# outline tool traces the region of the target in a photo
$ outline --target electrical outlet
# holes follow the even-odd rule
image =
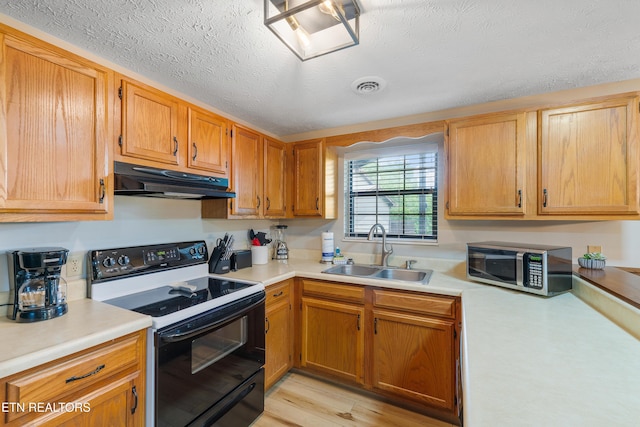
[[[72,254],[68,256],[66,266],[66,277],[82,277],[83,273],[83,266],[84,254]]]

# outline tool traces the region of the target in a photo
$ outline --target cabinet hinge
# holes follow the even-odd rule
[[[447,201],[446,204],[446,208],[448,211],[449,207],[449,201]]]
[[[118,92],[118,96],[121,101],[123,97],[123,90],[122,85],[120,88],[119,86]]]
[[[118,144],[121,148],[123,145],[123,139],[122,135],[119,135],[118,142]]]
[[[449,135],[449,128],[447,128],[446,133],[447,138]]]
[[[233,139],[233,128],[230,132],[230,135]]]
[[[300,352],[299,359],[301,362],[302,360],[302,356]]]

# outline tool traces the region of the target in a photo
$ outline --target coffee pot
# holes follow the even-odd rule
[[[10,297],[9,301],[13,303],[13,307],[8,310],[7,315],[10,319],[20,322],[32,322],[50,319],[61,316],[67,312],[66,293],[66,283],[61,276],[61,268],[67,262],[68,250],[60,247],[43,247],[16,250],[8,253],[9,278],[10,286]]]
[[[275,225],[272,232],[273,242],[273,254],[272,259],[279,260],[288,260],[288,248],[286,243],[285,234],[285,230],[289,227],[286,225]]]

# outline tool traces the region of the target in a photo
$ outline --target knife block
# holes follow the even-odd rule
[[[213,251],[211,256],[209,260],[209,273],[222,274],[228,273],[230,270],[230,259],[222,259],[224,252],[220,248],[216,247]]]

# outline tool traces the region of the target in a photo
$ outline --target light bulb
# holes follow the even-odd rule
[[[286,20],[289,25],[294,32],[299,43],[301,47],[305,49],[309,47],[311,44],[310,36],[306,30],[301,26],[295,17],[291,16],[286,18]]]
[[[333,16],[336,20],[340,21],[340,18],[336,10],[337,7],[344,15],[344,11],[341,4],[337,4],[332,0],[326,0],[320,3],[318,7],[321,12]]]

